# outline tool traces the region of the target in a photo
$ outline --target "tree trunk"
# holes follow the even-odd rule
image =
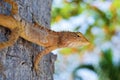
[[[0,80],[53,80],[54,64],[54,62],[56,58],[57,57],[52,54],[49,54],[43,57],[39,65],[39,74],[36,75],[35,71],[33,69],[33,62],[35,57],[42,49],[40,46],[33,43],[27,41],[21,38],[20,37],[14,45],[13,43],[13,46],[5,48],[5,49],[0,50]],[[17,2],[19,6],[19,12],[18,12],[22,19],[26,20],[28,22],[36,22],[44,26],[49,27],[50,25],[50,16],[51,4],[52,0],[15,0],[15,2]],[[0,0],[0,14],[2,14],[9,15],[10,13],[11,7],[9,3],[6,3],[2,1],[4,0]],[[0,42],[7,41],[9,38],[10,30],[5,28],[1,26],[0,29]],[[1,6],[2,4],[2,8]]]

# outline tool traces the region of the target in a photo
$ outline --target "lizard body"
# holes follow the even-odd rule
[[[55,42],[58,36],[57,37],[57,32],[51,30],[45,27],[40,26],[36,24],[35,25],[30,23],[25,22],[24,24],[24,21],[20,22],[21,21],[17,21],[11,16],[7,16],[0,14],[0,25],[1,25],[9,29],[13,32],[18,34],[19,32],[19,36],[29,41],[45,47],[52,46],[52,45],[56,45]],[[12,31],[15,29],[17,29],[16,31]]]
[[[29,23],[23,20],[19,21],[17,21],[14,17],[10,16],[7,16],[0,14],[0,25],[1,25],[5,27],[10,29],[11,31],[11,35],[8,41],[4,42],[1,42],[0,45],[0,49],[13,45],[17,40],[20,37],[24,38],[24,39],[39,45],[45,47],[45,49],[39,53],[36,57],[34,61],[34,69],[37,70],[38,68],[39,61],[41,60],[42,56],[46,55],[47,54],[53,50],[58,49],[56,48],[72,47],[76,47],[85,45],[89,43],[87,39],[81,34],[83,33],[77,32],[70,32],[66,31],[58,32],[53,31],[45,27],[41,26],[37,24],[35,24]],[[4,0],[6,1],[12,5],[11,2],[11,0]],[[16,11],[12,10],[14,14],[15,12],[16,14]]]

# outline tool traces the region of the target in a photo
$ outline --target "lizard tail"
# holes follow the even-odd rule
[[[37,55],[34,62],[34,69],[37,73],[38,69],[38,65],[41,59],[44,55],[49,54],[49,52],[50,52],[55,49],[57,48],[54,46],[51,47],[48,47],[46,48],[38,54]]]

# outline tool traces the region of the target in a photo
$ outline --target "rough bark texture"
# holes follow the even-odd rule
[[[39,67],[39,71],[40,71],[38,75],[37,76],[33,69],[33,62],[35,55],[39,53],[42,49],[42,48],[35,44],[29,42],[21,38],[19,38],[19,39],[13,46],[6,48],[2,50],[0,50],[0,80],[53,80],[54,64],[54,62],[56,58],[57,57],[52,54],[46,55],[42,60],[40,63]],[[51,4],[52,0],[16,0],[19,6],[19,14],[21,17],[23,19],[29,22],[38,22],[38,23],[47,27],[51,26],[50,25],[50,16]],[[10,31],[9,30],[2,27],[0,27],[0,42],[5,41],[7,41],[9,38]],[[0,14],[6,14],[6,15],[10,14],[11,6],[7,3],[3,3],[2,6],[4,5],[4,8],[0,7]],[[2,0],[0,0],[1,3]]]

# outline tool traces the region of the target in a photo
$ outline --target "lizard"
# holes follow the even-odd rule
[[[0,49],[3,49],[14,44],[18,39],[20,37],[25,39],[26,40],[36,44],[40,46],[46,47],[45,48],[45,49],[41,51],[41,52],[36,55],[34,62],[34,68],[36,72],[38,69],[38,65],[42,57],[47,54],[53,50],[57,49],[58,48],[73,47],[77,47],[89,44],[89,41],[84,36],[81,32],[73,32],[65,31],[57,32],[50,29],[44,26],[42,26],[37,23],[29,23],[23,20],[17,21],[13,16],[9,15],[9,16],[1,14],[0,15],[0,25],[1,25],[11,30],[11,32],[9,40],[5,42],[1,42],[0,45]],[[13,2],[10,0],[4,0],[7,2],[13,7],[17,7],[16,5],[12,6],[14,2]],[[12,8],[12,13],[16,13],[17,8]]]

